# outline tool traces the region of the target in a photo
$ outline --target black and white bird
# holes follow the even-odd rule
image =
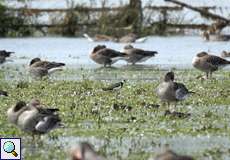
[[[128,63],[132,63],[134,66],[134,64],[143,62],[147,60],[152,57],[153,57],[157,54],[159,53],[156,51],[148,51],[136,48],[135,48],[131,45],[127,45],[124,47],[124,51],[122,51],[128,55],[127,57],[129,57],[125,59]]]
[[[174,82],[174,74],[175,73],[171,72],[166,73],[166,74],[162,83],[160,83],[156,90],[156,93],[158,97],[159,97],[162,102],[166,102],[168,105],[169,108],[170,103],[173,102],[175,103],[175,107],[178,101],[181,101],[187,98],[190,94],[195,93],[190,91],[189,91],[184,84],[180,83]]]
[[[8,93],[6,91],[0,90],[0,96],[8,96]]]
[[[222,67],[224,67],[228,65],[230,65],[230,61],[227,60],[217,56],[209,54],[206,52],[201,52],[197,54],[196,57],[193,58],[192,65],[197,69],[206,73],[206,77],[207,79],[212,77],[212,73]]]
[[[65,64],[63,63],[58,62],[54,62],[44,61],[39,58],[35,58],[33,59],[32,59],[29,66],[29,70],[30,74],[36,78],[41,78],[50,74],[56,71],[59,71],[63,69],[59,67],[65,66]]]
[[[8,109],[7,113],[8,121],[13,124],[15,125],[23,131],[28,132],[35,134],[43,134],[47,133],[52,130],[61,126],[61,120],[57,112],[59,110],[57,109],[49,108],[45,108],[40,105],[40,101],[36,100],[32,100],[31,102],[27,104],[23,101],[19,101],[16,105]]]
[[[126,59],[124,58],[128,55],[125,53],[124,53],[108,48],[104,45],[97,45],[90,54],[90,58],[95,62],[99,64],[101,64],[105,66],[103,67],[109,66],[109,67],[113,64],[119,60]]]
[[[12,53],[13,53],[15,52],[11,52],[4,50],[0,50],[0,64],[1,64],[5,62],[7,57],[10,57]]]
[[[123,81],[119,82],[109,85],[109,86],[101,89],[104,91],[113,91],[121,89],[124,85],[124,83],[127,81],[125,80],[121,80]]]
[[[90,144],[86,142],[81,142],[81,143],[77,145],[72,147],[70,151],[70,154],[71,160],[105,160],[105,158],[99,155],[98,154]]]

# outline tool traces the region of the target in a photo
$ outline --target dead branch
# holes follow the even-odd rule
[[[174,3],[183,7],[185,7],[194,11],[199,12],[202,16],[213,19],[214,20],[221,20],[226,22],[227,24],[230,23],[230,20],[226,18],[216,14],[209,12],[208,10],[202,9],[198,7],[194,7],[183,2],[181,2],[177,0],[165,0],[166,2],[170,2]]]

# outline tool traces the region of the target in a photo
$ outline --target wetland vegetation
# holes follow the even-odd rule
[[[145,69],[141,71],[133,68],[107,69],[68,69],[62,73],[55,74],[49,79],[41,81],[30,80],[23,71],[15,76],[7,76],[9,69],[3,69],[0,73],[0,88],[9,91],[9,97],[0,97],[0,127],[1,125],[0,135],[6,137],[11,136],[23,138],[23,150],[25,159],[66,159],[66,151],[70,145],[83,140],[86,140],[95,145],[97,150],[104,155],[112,159],[143,160],[154,154],[158,150],[166,145],[175,149],[180,153],[185,153],[193,156],[198,159],[227,159],[230,155],[229,147],[230,145],[230,114],[229,110],[230,98],[230,74],[228,70],[217,71],[214,75],[215,79],[204,81],[195,78],[201,74],[201,73],[192,69],[175,70],[176,80],[185,83],[189,89],[197,93],[177,105],[176,111],[184,113],[189,113],[192,115],[185,117],[170,115],[164,115],[167,108],[165,105],[161,104],[154,91],[156,87],[166,71],[155,69]],[[44,105],[58,107],[65,126],[39,138],[35,143],[31,143],[31,136],[22,132],[7,122],[6,115],[6,110],[20,100],[30,101],[31,98],[39,98]],[[120,91],[116,92],[106,92],[101,89],[111,83],[122,79],[128,80]],[[25,77],[22,82],[18,76]],[[12,70],[10,73],[19,72]],[[70,76],[75,78],[66,78]]]

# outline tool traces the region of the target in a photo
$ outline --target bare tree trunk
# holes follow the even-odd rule
[[[130,0],[129,3],[129,8],[133,10],[134,15],[132,15],[133,17],[133,28],[134,32],[139,33],[140,33],[142,26],[143,19],[142,4],[141,0]]]

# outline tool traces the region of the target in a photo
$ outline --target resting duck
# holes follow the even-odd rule
[[[59,70],[63,70],[59,67],[65,66],[65,64],[63,63],[55,62],[43,61],[39,58],[35,58],[31,60],[29,67],[29,72],[35,77],[41,78],[48,75],[49,74],[54,73],[52,72]]]
[[[171,102],[175,102],[175,106],[176,106],[176,102],[181,101],[185,99],[192,93],[195,93],[190,91],[189,91],[184,84],[180,83],[174,82],[174,74],[175,73],[171,72],[166,73],[166,74],[162,83],[160,83],[156,90],[156,93],[158,97],[159,97],[162,102],[166,102],[168,104],[168,108]]]
[[[90,144],[86,142],[83,142],[78,145],[73,147],[72,148],[70,151],[71,160],[105,160],[105,158],[98,155],[91,145]]]
[[[7,113],[8,121],[13,124],[15,125],[22,130],[26,132],[30,132],[34,134],[44,134],[60,126],[61,124],[61,120],[56,112],[59,110],[57,109],[53,109],[45,108],[41,106],[39,101],[32,100],[29,104],[27,104],[23,101],[19,101],[16,105],[8,109]]]
[[[212,77],[212,72],[216,71],[221,67],[222,67],[226,66],[230,64],[230,61],[228,61],[220,57],[213,55],[209,54],[206,52],[200,52],[193,58],[192,65],[197,69],[206,73],[206,77],[207,79]]]
[[[106,48],[106,46],[104,45],[96,45],[98,46],[94,47],[93,51],[91,52],[90,57],[93,61],[99,64],[101,64],[105,66],[103,67],[110,66],[119,60],[124,59],[126,58],[127,54],[123,53],[120,52],[112,49]]]
[[[0,64],[4,63],[5,62],[7,57],[10,57],[12,53],[15,53],[13,52],[9,52],[5,50],[0,50]]]
[[[145,61],[152,57],[153,57],[157,54],[159,53],[156,51],[146,51],[141,49],[135,48],[131,45],[126,45],[124,48],[124,54],[125,52],[128,56],[129,57],[125,59],[128,63],[132,63],[133,65],[139,62],[140,62],[140,63]]]

